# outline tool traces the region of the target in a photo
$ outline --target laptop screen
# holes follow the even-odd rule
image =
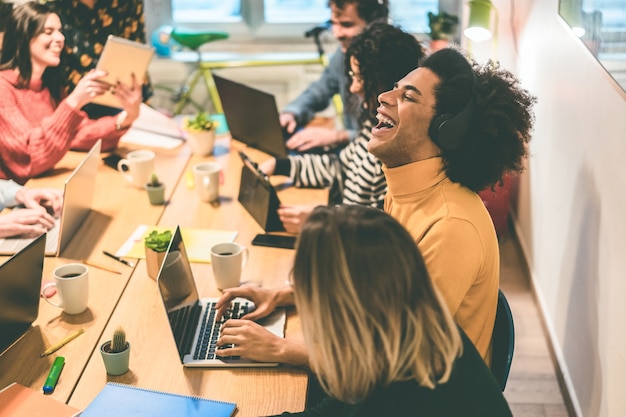
[[[38,316],[41,283],[43,271],[44,251],[46,239],[46,234],[44,233],[0,266],[0,354],[9,347],[27,331]]]
[[[274,96],[248,86],[214,75],[215,83],[221,100],[224,113],[232,138],[268,153],[275,157],[281,158],[287,156],[287,150],[285,144],[285,133],[280,124],[278,112]]]
[[[177,227],[166,253],[165,257],[157,278],[159,289],[165,306],[168,313],[174,310],[178,310],[189,305],[194,305],[198,303],[199,297],[190,264],[179,227]]]

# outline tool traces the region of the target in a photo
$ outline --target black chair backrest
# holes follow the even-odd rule
[[[499,289],[496,317],[492,337],[492,354],[491,369],[503,392],[504,391],[508,377],[513,356],[514,350],[515,339],[513,318],[509,304],[503,292]]]

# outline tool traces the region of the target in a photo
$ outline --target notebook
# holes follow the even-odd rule
[[[38,316],[41,283],[42,279],[46,233],[33,240],[21,250],[0,266],[0,315],[0,354],[9,348],[27,331]]]
[[[70,241],[91,210],[92,206],[97,172],[100,161],[101,140],[98,140],[65,182],[63,203],[60,217],[56,221],[55,226],[47,232],[46,256],[58,256]],[[6,238],[0,240],[0,255],[14,254],[30,243],[34,239],[22,238]]]
[[[0,391],[0,417],[73,417],[81,415],[79,410],[49,396],[44,395],[43,393],[14,382]]]
[[[239,154],[243,162],[238,200],[255,220],[266,232],[283,231],[285,230],[283,225],[279,218],[277,211],[281,204],[274,187],[270,182],[268,177],[258,168],[258,164],[250,159],[245,153],[240,151]]]
[[[109,35],[95,69],[106,71],[107,75],[99,80],[107,83],[113,87],[118,81],[131,86],[132,78],[131,74],[135,73],[137,85],[141,86],[148,69],[149,64],[154,54],[154,48],[148,45],[118,37],[113,35]],[[122,107],[121,103],[117,97],[109,90],[104,94],[93,99],[92,103],[118,108]]]
[[[113,416],[136,417],[170,417],[175,416],[198,417],[229,417],[233,415],[236,409],[236,404],[228,402],[217,401],[194,396],[189,396],[161,391],[146,389],[120,383],[108,382],[95,398],[84,410],[80,417],[109,417]]]
[[[278,363],[257,362],[241,357],[220,358],[215,342],[219,336],[219,330],[221,323],[215,321],[216,311],[214,307],[219,298],[200,298],[195,283],[190,264],[182,237],[180,227],[176,227],[157,278],[158,287],[181,362],[185,367],[260,367],[277,366]],[[273,314],[257,322],[269,331],[280,337],[284,337],[284,331],[286,320],[286,312],[282,309],[278,309]],[[252,310],[254,306],[250,301],[243,299],[235,299],[232,304],[230,316],[237,319]]]
[[[277,158],[287,157],[288,153],[285,143],[289,136],[280,124],[276,101],[273,95],[213,74],[215,83],[222,105],[227,124],[230,131],[231,137],[247,145],[261,150]]]

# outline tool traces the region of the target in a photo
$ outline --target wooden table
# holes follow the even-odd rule
[[[243,149],[254,160],[261,162],[269,156],[228,138],[217,138],[215,155],[203,158],[190,155],[185,145],[172,151],[157,150],[156,170],[166,183],[168,203],[163,207],[149,205],[145,191],[134,189],[115,171],[103,165],[99,170],[94,210],[60,258],[47,258],[44,267],[45,278],[50,276],[54,267],[72,260],[87,258],[122,271],[120,275],[90,267],[90,303],[87,312],[74,316],[66,315],[44,302],[40,303],[40,313],[33,329],[15,346],[0,358],[0,387],[16,381],[40,391],[54,357],[39,358],[39,353],[74,329],[85,326],[87,332],[56,353],[66,357],[66,365],[53,396],[79,409],[84,409],[108,381],[123,382],[141,387],[234,402],[238,405],[237,416],[267,415],[288,411],[301,411],[304,407],[307,379],[305,371],[284,365],[274,368],[191,369],[183,367],[180,363],[155,281],[148,277],[144,260],[139,260],[134,270],[103,256],[102,250],[116,251],[138,224],[155,224],[171,226],[236,230],[238,234],[236,241],[249,247],[250,256],[241,279],[268,287],[284,286],[292,266],[294,251],[250,245],[252,238],[263,231],[237,200],[242,163],[236,151]],[[220,186],[220,205],[216,206],[201,201],[187,180],[192,164],[213,159],[223,166],[223,182]],[[120,324],[125,328],[131,347],[130,372],[116,377],[107,375],[98,349]],[[326,203],[328,190],[306,190],[290,188],[283,177],[272,178],[283,203]],[[193,263],[192,267],[200,296],[219,296],[209,264]],[[286,337],[301,337],[299,319],[293,310],[289,312]],[[60,185],[65,176],[57,171],[53,176],[34,180],[31,185],[41,186]],[[76,163],[81,157],[71,153],[58,166],[62,169]],[[120,149],[122,156],[130,149]]]

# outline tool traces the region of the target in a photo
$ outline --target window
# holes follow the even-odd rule
[[[256,37],[301,37],[304,30],[329,18],[329,11],[326,0],[171,0],[173,21],[182,25],[199,28],[211,23],[214,29],[227,31],[231,36]],[[458,6],[460,0],[391,0],[391,16],[394,23],[413,33],[428,33],[428,22],[427,15],[429,11],[437,12],[441,7],[448,8]],[[454,9],[450,12],[455,13]]]

